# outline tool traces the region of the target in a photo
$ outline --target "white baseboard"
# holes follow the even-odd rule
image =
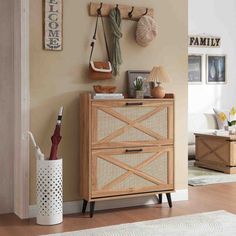
[[[102,210],[120,208],[136,206],[157,204],[157,199],[154,197],[146,196],[148,197],[139,197],[123,199],[113,200],[100,201],[96,202],[95,209],[96,210]],[[69,214],[80,213],[82,208],[82,201],[73,201],[71,202],[64,202],[63,207],[63,213],[65,214]],[[172,193],[172,201],[179,201],[188,200],[188,189],[183,189],[179,190],[176,190],[176,192]],[[33,218],[36,217],[36,211],[37,213],[36,205],[30,205],[29,208],[29,218]],[[163,195],[163,202],[166,202],[167,200],[165,195]]]

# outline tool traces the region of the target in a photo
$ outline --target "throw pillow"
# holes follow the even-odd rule
[[[228,126],[227,121],[228,120],[222,121],[219,116],[219,115],[222,111],[223,112],[227,115],[229,112],[224,110],[219,110],[215,108],[213,108],[213,112],[214,111],[218,126],[219,129],[224,129],[224,126]]]

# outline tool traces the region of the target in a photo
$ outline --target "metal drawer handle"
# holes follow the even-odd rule
[[[126,106],[132,106],[139,105],[143,105],[143,103],[142,102],[130,103],[128,103],[127,101]]]
[[[128,153],[131,152],[142,152],[144,150],[142,149],[129,149],[131,150],[127,149],[124,151]]]

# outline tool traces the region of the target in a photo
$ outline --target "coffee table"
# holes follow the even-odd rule
[[[217,135],[213,133],[195,133],[196,143],[196,159],[195,166],[216,170],[226,173],[231,174],[236,173],[236,135]]]

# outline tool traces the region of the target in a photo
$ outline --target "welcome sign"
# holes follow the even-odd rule
[[[63,0],[44,0],[44,49],[47,50],[53,50],[58,51],[62,50],[63,26],[63,21],[62,23],[63,17],[62,15],[63,11]]]
[[[219,37],[200,35],[190,35],[189,38],[189,47],[202,47],[219,48],[221,45],[221,38]]]

